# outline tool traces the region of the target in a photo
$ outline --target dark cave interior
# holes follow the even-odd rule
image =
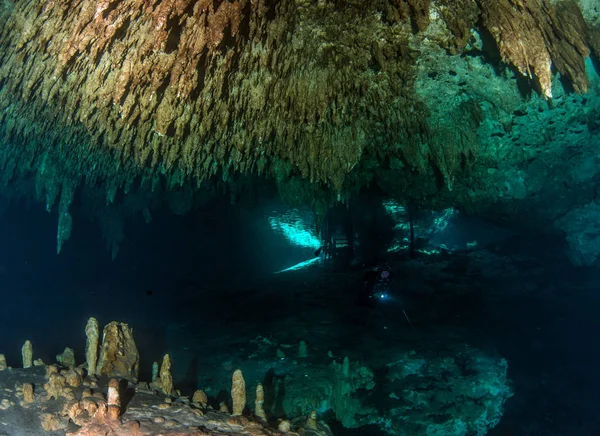
[[[600,355],[589,343],[591,333],[600,326],[596,313],[600,302],[593,292],[600,278],[596,269],[570,265],[564,251],[564,239],[558,236],[516,234],[453,211],[442,212],[414,211],[415,252],[411,254],[408,211],[369,191],[358,202],[333,209],[324,225],[339,233],[350,229],[355,236],[353,256],[325,260],[322,252],[318,258],[306,234],[291,236],[272,224],[273,217],[283,217],[296,232],[312,234],[319,241],[311,212],[307,209],[299,215],[285,215],[294,210],[271,198],[261,200],[252,208],[231,204],[229,197],[218,198],[182,217],[165,210],[156,212],[150,224],[133,218],[127,225],[119,256],[112,261],[95,224],[74,209],[77,224],[61,255],[55,255],[55,216],[36,206],[13,205],[3,213],[0,285],[4,296],[0,314],[0,346],[9,361],[19,361],[20,344],[31,338],[37,356],[48,362],[68,344],[81,357],[84,341],[83,324],[92,315],[104,322],[117,319],[133,326],[141,358],[140,378],[149,378],[152,362],[168,351],[173,357],[175,385],[187,395],[201,386],[215,386],[214,399],[225,394],[230,365],[245,367],[250,379],[283,370],[277,358],[253,368],[245,352],[254,338],[269,336],[284,344],[306,339],[317,352],[316,362],[327,360],[327,352],[359,360],[375,368],[376,379],[384,376],[386,354],[395,348],[444,350],[444,343],[463,342],[506,358],[514,396],[507,401],[503,418],[492,434],[567,434],[576,419],[587,435],[599,428],[590,405],[598,387],[591,377]],[[380,263],[392,272],[385,297],[365,306],[358,301],[370,271]],[[343,427],[335,417],[327,418],[335,434],[381,434],[376,426],[364,425],[354,430]],[[318,261],[303,269],[280,272],[288,267],[313,258]],[[390,405],[371,394],[368,401],[384,409]]]

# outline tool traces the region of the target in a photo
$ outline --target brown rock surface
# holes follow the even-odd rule
[[[139,370],[139,354],[133,336],[133,330],[127,324],[114,321],[105,326],[103,333],[103,337],[97,369],[98,375],[103,375],[111,377],[124,378],[133,381],[137,381]]]
[[[590,32],[579,8],[574,1],[551,2],[547,0],[478,0],[482,10],[482,23],[495,39],[504,60],[518,69],[521,74],[538,80],[543,94],[548,98],[552,97],[551,83],[552,77],[551,67],[553,64],[563,76],[568,78],[576,91],[587,92],[588,82],[583,58],[589,56],[589,47],[596,44],[593,36]]]
[[[206,409],[201,410],[178,401],[173,402],[167,410],[159,408],[162,399],[144,390],[136,391],[136,384],[129,384],[126,388],[128,395],[127,403],[121,402],[124,412],[120,417],[111,416],[109,409],[112,405],[108,405],[105,396],[108,391],[109,379],[101,377],[98,396],[90,396],[91,392],[82,385],[74,390],[74,395],[82,400],[69,400],[61,396],[42,402],[34,402],[25,408],[18,405],[17,394],[4,388],[21,384],[30,384],[42,386],[45,378],[45,370],[41,366],[27,370],[17,369],[2,372],[0,376],[0,405],[7,404],[0,408],[2,412],[3,431],[9,434],[40,434],[44,431],[52,431],[54,435],[93,436],[113,434],[154,436],[158,434],[169,435],[275,435],[280,433],[261,424],[240,416],[233,421],[230,415]],[[56,377],[61,375],[54,372],[49,376]]]

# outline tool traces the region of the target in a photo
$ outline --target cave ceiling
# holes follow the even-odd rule
[[[334,202],[347,201],[364,187],[375,186],[396,199],[429,208],[454,207],[504,223],[536,222],[548,228],[565,210],[595,198],[597,177],[593,145],[600,131],[600,83],[593,65],[600,54],[600,31],[597,7],[588,2],[536,0],[239,0],[235,1],[187,0],[2,0],[0,4],[0,179],[5,198],[33,198],[59,214],[58,245],[68,239],[72,224],[70,206],[80,193],[100,220],[136,211],[149,217],[152,209],[166,203],[177,213],[184,213],[216,191],[239,196],[266,181],[275,185],[282,198],[290,204],[308,204],[320,215]]]

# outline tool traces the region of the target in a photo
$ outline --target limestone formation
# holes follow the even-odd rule
[[[482,10],[482,23],[495,39],[504,60],[515,67],[525,76],[538,81],[544,97],[552,98],[552,76],[551,67],[554,66],[561,74],[569,79],[575,89],[580,92],[587,92],[588,80],[585,69],[584,58],[590,55],[590,47],[596,44],[593,33],[589,31],[579,8],[574,1],[551,2],[547,0],[536,0],[525,2],[518,0],[478,0]]]
[[[68,426],[68,421],[60,416],[59,414],[55,413],[44,413],[40,415],[41,426],[44,430],[48,432],[53,432],[61,430],[65,430]]]
[[[55,365],[48,365],[45,369],[45,374],[46,378],[48,378],[53,374],[58,373],[58,367]]]
[[[85,352],[88,374],[91,375],[95,375],[98,359],[99,333],[99,326],[98,322],[94,317],[90,317],[86,325],[85,332],[87,340],[86,341],[86,347]]]
[[[26,340],[23,346],[21,351],[22,355],[23,368],[31,368],[33,365],[33,352],[32,343],[28,340]]]
[[[123,378],[133,381],[137,381],[139,370],[139,354],[133,336],[133,331],[127,324],[114,321],[104,327],[102,343],[97,368],[98,375],[105,375],[111,377]]]
[[[20,369],[11,371],[8,381],[17,387],[11,390],[5,383],[0,390],[12,396],[14,391],[20,406],[10,411],[11,417],[6,425],[10,434],[37,434],[41,431],[55,432],[69,436],[92,436],[113,434],[128,435],[175,434],[188,435],[225,434],[272,435],[278,433],[266,423],[264,411],[257,410],[256,417],[263,417],[260,421],[249,417],[240,417],[245,407],[245,384],[241,371],[237,370],[233,375],[232,398],[235,418],[230,417],[226,402],[220,404],[219,410],[228,414],[218,413],[208,405],[208,397],[204,391],[197,390],[190,400],[186,397],[157,397],[155,392],[150,390],[147,383],[127,383],[127,392],[132,394],[124,405],[120,391],[121,381],[116,378],[107,379],[99,376],[98,383],[108,391],[90,388],[89,377],[81,384],[85,370],[83,366],[71,366],[68,357],[73,356],[70,351],[60,355],[59,363],[45,367],[46,382],[38,386],[29,381],[42,378],[38,370],[31,372]],[[171,391],[176,392],[172,387],[170,355],[165,355],[157,383],[171,379]],[[0,400],[0,412],[15,406],[15,402],[6,398]],[[263,386],[257,386],[257,409],[261,409],[264,399]],[[111,334],[111,330],[106,330],[104,345]],[[118,324],[119,332],[127,331],[122,325]],[[31,421],[34,416],[40,419]],[[11,433],[16,427],[19,431]]]
[[[477,201],[476,189],[482,185],[498,186],[487,175],[505,160],[504,149],[530,142],[522,138],[506,139],[507,147],[483,144],[478,129],[482,107],[491,106],[489,124],[504,125],[516,108],[490,100],[489,77],[479,74],[498,52],[505,63],[532,81],[546,98],[552,97],[552,67],[578,93],[590,88],[585,72],[585,57],[600,53],[600,31],[597,20],[586,22],[576,1],[518,0],[279,1],[271,2],[249,0],[221,1],[124,0],[116,2],[89,0],[50,1],[22,0],[0,9],[0,84],[0,135],[4,140],[0,156],[0,185],[9,186],[25,181],[32,189],[12,189],[8,195],[33,197],[58,212],[57,249],[68,239],[73,224],[69,206],[82,183],[92,192],[87,199],[103,224],[103,233],[114,256],[123,237],[123,217],[137,213],[149,218],[152,208],[166,201],[177,212],[189,211],[209,191],[241,191],[259,176],[275,182],[285,202],[311,205],[319,221],[331,204],[349,199],[363,187],[375,184],[400,200],[428,207],[468,206]],[[423,80],[438,78],[439,94],[446,95],[451,87],[443,77],[463,56],[470,72],[466,80],[456,80],[456,95],[447,95],[454,107],[443,116],[421,93]],[[490,34],[497,47],[482,49],[480,28]],[[509,168],[528,166],[529,155],[540,155],[541,150],[524,152],[522,159]],[[486,132],[496,142],[508,132]],[[508,76],[499,67],[492,79]]]
[[[196,390],[193,394],[191,401],[193,403],[195,403],[203,407],[207,406],[208,402],[208,398],[206,394],[203,390]]]
[[[63,396],[66,383],[65,377],[60,374],[54,372],[49,375],[48,380],[46,384],[44,384],[44,389],[46,392],[46,400],[54,399],[57,400]]]
[[[317,419],[317,412],[313,410],[308,417],[305,424],[305,428],[315,430],[317,430],[318,426]]]
[[[255,410],[254,414],[261,420],[266,421],[267,417],[266,413],[264,409],[264,390],[263,385],[259,383],[256,388]]]
[[[0,354],[0,371],[6,370],[8,368],[6,358],[4,354]]]
[[[299,343],[298,350],[298,357],[301,358],[307,358],[308,356],[308,350],[307,343],[303,340],[302,339]]]
[[[156,382],[156,381],[159,376],[159,363],[157,362],[153,362],[152,371],[152,376],[151,380],[152,382]]]
[[[76,387],[80,386],[83,380],[81,374],[74,369],[72,368],[66,371],[61,371],[61,375],[64,377],[67,384],[72,387]]]
[[[283,433],[289,433],[291,430],[291,422],[287,420],[282,420],[278,425],[278,430],[282,432]]]
[[[342,367],[342,374],[344,378],[348,378],[350,375],[350,361],[347,355],[343,360]]]
[[[163,358],[162,364],[161,364],[159,376],[156,383],[160,388],[164,394],[169,395],[174,395],[175,393],[171,371],[171,362],[170,355],[166,354]]]
[[[24,383],[22,387],[22,390],[24,402],[30,404],[35,402],[34,393],[34,388],[32,384],[30,383]]]
[[[232,379],[232,387],[231,392],[233,408],[232,415],[237,416],[242,415],[243,412],[246,406],[246,390],[245,381],[241,370],[237,369],[233,374]]]
[[[63,352],[62,354],[56,356],[56,358],[57,362],[67,367],[75,367],[76,363],[75,364],[75,359],[74,350],[68,347],[66,347]]]
[[[219,411],[223,413],[229,414],[230,413],[229,408],[226,402],[223,401],[219,403]]]
[[[108,411],[107,411],[109,419],[114,420],[118,419],[120,415],[121,411],[121,403],[119,389],[119,381],[113,377],[109,382],[108,386],[107,403],[108,407]]]

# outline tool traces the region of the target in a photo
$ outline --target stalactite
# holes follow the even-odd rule
[[[525,2],[518,0],[478,0],[482,13],[482,23],[496,41],[501,55],[506,62],[514,66],[522,75],[538,81],[543,95],[547,98],[551,98],[552,65],[569,81],[577,92],[587,92],[588,80],[585,69],[584,58],[590,55],[589,47],[595,45],[594,35],[589,29],[577,4],[571,0],[552,2],[548,0],[532,0]]]
[[[0,184],[7,187],[17,181],[34,181],[35,193],[50,211],[59,198],[58,251],[69,235],[72,223],[65,187],[74,192],[87,186],[104,192],[95,199],[110,211],[95,211],[106,220],[102,225],[114,256],[123,237],[122,218],[115,218],[125,210],[149,211],[148,204],[167,200],[178,214],[190,209],[204,187],[237,189],[239,178],[258,174],[277,183],[282,196],[291,202],[312,204],[318,216],[328,204],[374,179],[375,170],[393,160],[403,163],[395,168],[400,177],[441,174],[448,189],[476,155],[476,138],[455,127],[463,114],[457,114],[456,122],[441,126],[415,92],[416,65],[426,44],[438,45],[455,55],[468,45],[472,29],[479,23],[491,33],[504,60],[524,75],[538,81],[543,95],[551,98],[552,64],[578,93],[587,89],[583,57],[600,52],[599,29],[588,27],[574,1],[460,0],[293,1],[243,0],[214,1],[77,0],[51,1],[0,2]],[[149,203],[114,204],[133,194]],[[438,38],[430,28],[445,26],[444,36]]]

